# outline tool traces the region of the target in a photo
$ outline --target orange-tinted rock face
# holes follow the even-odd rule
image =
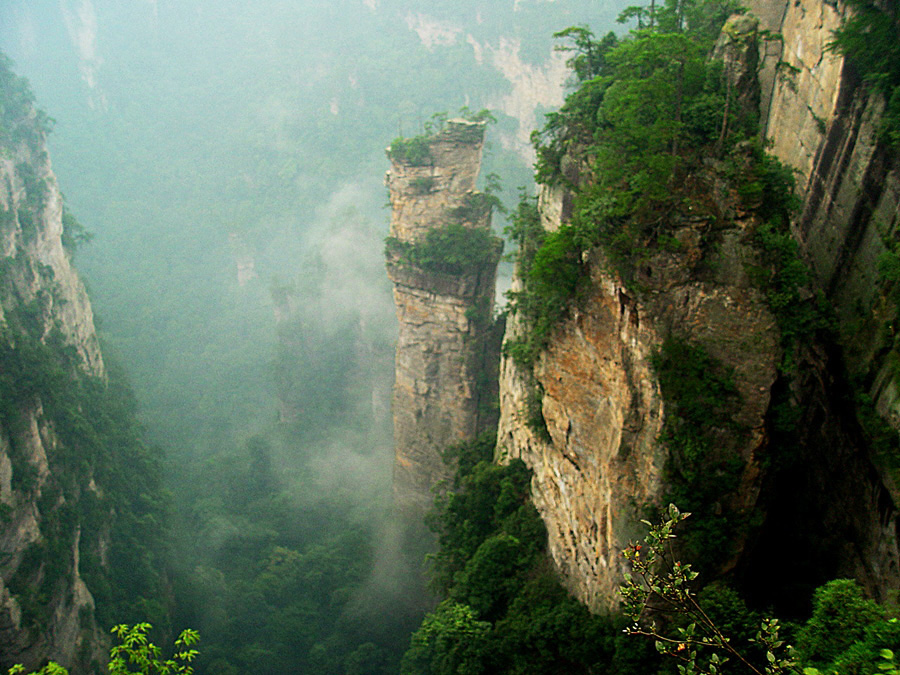
[[[423,270],[389,253],[387,270],[393,284],[399,325],[393,404],[395,447],[394,492],[400,509],[420,516],[433,500],[431,488],[450,474],[439,454],[450,444],[474,437],[484,426],[481,394],[476,383],[483,367],[481,343],[487,328],[480,318],[491,313],[499,249],[489,263],[461,274]],[[429,161],[419,166],[394,158],[386,179],[392,207],[391,236],[404,243],[421,242],[429,230],[455,222],[453,210],[464,206],[474,191],[481,160],[484,125],[452,120],[446,130],[428,139]],[[490,229],[490,213],[462,222],[466,227]]]
[[[718,233],[719,244],[705,273],[697,270],[701,227],[681,229],[674,235],[686,245],[678,254],[662,253],[653,257],[645,267],[653,276],[641,276],[642,294],[629,291],[598,255],[591,260],[591,292],[558,327],[534,371],[535,381],[543,390],[541,410],[548,434],[537,433],[526,425],[529,378],[508,358],[501,363],[501,418],[498,439],[498,457],[523,459],[534,471],[533,495],[548,528],[551,554],[571,591],[595,611],[611,610],[619,604],[616,590],[624,573],[622,550],[639,535],[645,507],[657,503],[665,490],[664,471],[667,454],[659,439],[667,410],[651,360],[668,335],[699,345],[726,368],[733,368],[741,400],[732,418],[745,432],[725,441],[729,452],[743,460],[742,488],[727,506],[742,514],[756,507],[759,488],[759,457],[766,447],[765,419],[781,353],[777,328],[761,291],[752,285],[745,269],[758,261],[743,225],[737,222]],[[515,319],[509,322],[507,338],[523,329]]]
[[[638,272],[639,294],[627,289],[597,253],[590,259],[591,291],[558,327],[532,373],[523,372],[508,358],[501,363],[501,412],[497,458],[521,458],[534,470],[533,497],[548,528],[552,556],[573,594],[597,611],[617,606],[616,589],[623,573],[621,551],[637,533],[644,506],[658,503],[666,493],[666,448],[660,434],[669,411],[650,359],[669,335],[699,346],[732,373],[741,404],[729,414],[738,434],[719,429],[716,440],[744,466],[736,489],[716,504],[739,520],[752,515],[752,536],[735,526],[733,551],[721,566],[760,603],[779,604],[784,598],[759,595],[773,590],[771,579],[783,578],[798,598],[829,578],[854,575],[882,600],[900,581],[895,487],[873,457],[855,416],[840,352],[825,333],[798,348],[790,372],[778,373],[782,357],[781,336],[762,289],[750,282],[751,269],[762,264],[747,233],[754,225],[738,206],[723,204],[732,223],[719,225],[715,250],[700,251],[710,232],[686,227],[672,233],[682,246],[677,253],[654,254]],[[884,356],[885,297],[877,282],[877,260],[885,250],[884,237],[896,237],[900,197],[895,151],[879,143],[876,132],[880,107],[849,74],[839,56],[824,49],[840,21],[841,6],[829,1],[759,0],[748,4],[763,28],[784,38],[762,44],[760,107],[764,132],[773,140],[772,153],[795,169],[803,207],[792,227],[814,275],[810,291],[823,290],[841,318],[841,343],[851,371],[868,377],[881,414],[900,427],[900,390]],[[542,226],[553,231],[569,217],[573,200],[562,188],[544,188],[541,203]],[[540,409],[547,434],[529,427],[529,399],[536,384],[543,392]],[[796,416],[789,443],[779,436],[778,405],[791,406]],[[749,52],[725,58],[732,68],[757,63]],[[753,18],[732,25],[733,39],[752,29]],[[507,324],[507,339],[524,329],[515,316]],[[710,265],[694,264],[706,255]]]

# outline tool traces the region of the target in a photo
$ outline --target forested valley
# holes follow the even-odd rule
[[[897,478],[899,450],[890,386],[896,374],[897,214],[890,211],[900,126],[900,22],[895,4],[861,0],[840,3],[834,29],[819,26],[847,91],[826,118],[804,103],[824,149],[848,128],[868,143],[865,204],[851,212],[862,263],[847,252],[825,284],[809,194],[829,151],[820,150],[808,175],[782,157],[756,80],[772,69],[771,98],[803,98],[804,69],[767,53],[792,38],[766,29],[733,0],[666,0],[645,6],[575,0],[432,4],[397,0],[306,2],[8,0],[0,10],[0,152],[2,192],[0,483],[3,522],[0,666],[23,672],[68,673],[316,673],[336,675],[527,673],[897,673]],[[497,272],[496,307],[469,307],[463,322],[482,359],[495,339],[500,362],[460,384],[493,428],[472,438],[441,440],[442,475],[413,526],[397,514],[395,352],[404,312],[395,287],[406,273],[440,290],[497,264],[502,236],[507,250]],[[586,345],[611,324],[603,294],[608,287],[633,330],[626,382],[602,386],[630,391],[621,431],[595,432],[596,458],[580,454],[584,422],[563,383],[574,363],[571,335]],[[387,234],[400,209],[443,199],[445,176],[435,154],[457,118],[486,131],[477,189],[448,211],[451,221],[413,243]],[[557,460],[589,484],[602,439],[619,433],[621,462],[643,462],[603,481],[636,487],[601,520],[554,465]],[[730,292],[726,310],[684,310]],[[91,302],[69,272],[70,259],[85,281]],[[410,180],[401,204],[391,181]],[[608,406],[592,394],[590,420]],[[606,550],[585,564],[580,547]]]

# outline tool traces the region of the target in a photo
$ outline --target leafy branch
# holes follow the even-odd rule
[[[193,671],[191,664],[200,653],[192,647],[200,641],[198,631],[190,629],[184,629],[174,643],[175,650],[171,658],[163,659],[161,649],[149,640],[148,633],[153,627],[147,622],[133,625],[120,624],[115,626],[110,631],[118,638],[119,643],[111,648],[108,675],[192,675]],[[38,670],[27,675],[69,675],[66,668],[52,661]],[[18,664],[9,669],[9,675],[23,675],[27,672],[23,664]]]
[[[675,559],[672,542],[676,537],[674,529],[691,514],[680,512],[674,504],[670,504],[665,518],[657,526],[642,520],[650,529],[642,544],[630,544],[623,553],[632,568],[620,588],[624,613],[633,623],[625,632],[652,638],[659,654],[677,659],[680,675],[719,675],[727,662],[734,661],[755,675],[775,675],[798,672],[792,649],[779,636],[780,626],[777,618],[764,619],[754,641],[765,651],[766,660],[764,664],[755,663],[751,657],[735,647],[732,641],[702,607],[692,586],[698,575],[690,566]]]

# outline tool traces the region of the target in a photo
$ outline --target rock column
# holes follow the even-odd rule
[[[450,226],[490,230],[490,210],[475,188],[482,155],[484,124],[452,119],[439,134],[413,139],[416,152],[403,152],[397,143],[387,152],[392,166],[386,177],[392,211],[387,260],[388,275],[393,283],[399,328],[392,407],[395,441],[394,496],[401,515],[418,519],[432,503],[432,488],[451,474],[440,455],[448,445],[474,437],[485,426],[484,396],[478,384],[483,362],[485,336],[489,333],[500,241],[490,237],[490,255],[476,265],[463,265],[461,269],[438,269],[409,255],[411,248],[426,241],[429,232]]]

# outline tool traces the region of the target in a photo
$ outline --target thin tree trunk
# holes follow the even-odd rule
[[[672,141],[672,154],[676,155],[679,147],[678,142],[681,130],[683,95],[683,80],[685,64],[684,60],[680,60],[678,70],[676,84],[676,98],[675,121],[675,130]]]
[[[726,98],[720,134],[716,147],[716,154],[720,156],[723,150],[728,131],[728,120],[730,113],[731,96],[732,94],[731,90],[732,88],[731,78],[726,76]]]

